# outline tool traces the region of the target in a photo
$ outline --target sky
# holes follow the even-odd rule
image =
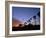
[[[12,18],[17,19],[23,22],[26,22],[27,20],[35,15],[37,15],[37,13],[41,10],[39,8],[35,8],[29,7],[31,8],[27,7],[12,7]]]

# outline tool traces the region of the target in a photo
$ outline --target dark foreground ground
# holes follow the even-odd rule
[[[24,25],[24,27],[12,27],[12,31],[19,31],[30,30],[40,30],[40,25],[34,25],[28,24],[30,25]],[[20,26],[21,26],[21,25],[20,24]]]

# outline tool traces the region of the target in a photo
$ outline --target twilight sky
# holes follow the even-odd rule
[[[26,22],[27,20],[35,15],[37,15],[37,13],[41,10],[39,8],[35,8],[29,7],[31,8],[27,7],[29,8],[25,7],[12,7],[12,18],[17,19],[23,22]]]

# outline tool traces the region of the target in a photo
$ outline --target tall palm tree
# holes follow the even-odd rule
[[[37,15],[39,16],[39,24],[40,22],[40,10]]]
[[[37,15],[40,17],[40,10]]]
[[[36,16],[33,16],[33,17],[35,21],[35,26],[36,24]]]

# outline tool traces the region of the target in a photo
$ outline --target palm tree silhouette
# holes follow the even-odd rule
[[[40,17],[40,10],[37,15]]]
[[[36,24],[36,16],[33,16],[33,17],[35,21],[35,26]]]
[[[39,16],[40,19],[40,10],[37,15]],[[40,24],[40,20],[39,18],[39,22]]]

